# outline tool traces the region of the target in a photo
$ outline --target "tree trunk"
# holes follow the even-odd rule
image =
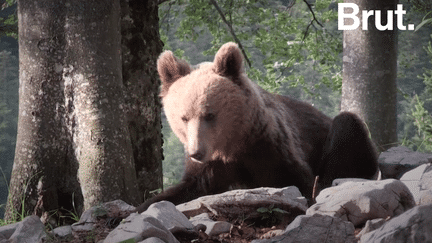
[[[393,16],[393,30],[379,31],[375,26],[375,15],[368,18],[368,30],[362,30],[361,24],[356,30],[344,30],[343,39],[343,74],[341,111],[350,111],[357,114],[365,121],[373,139],[377,145],[379,150],[382,151],[396,145],[397,141],[397,134],[396,99],[397,89],[396,85],[397,65],[397,43],[396,16]],[[360,12],[358,15],[362,24],[362,18],[361,14],[362,10],[381,10],[382,25],[386,25],[387,21],[387,10],[395,10],[398,0],[384,0],[380,1],[370,0],[359,0],[349,1],[345,0],[344,2],[356,3],[359,7]],[[353,20],[345,19],[345,25],[351,25]]]
[[[159,91],[160,81],[157,73],[156,64],[157,59],[162,50],[163,44],[160,40],[158,22],[158,8],[157,1],[153,0],[132,0],[128,1],[122,0],[122,48],[123,70],[123,81],[126,92],[128,112],[128,126],[131,133],[131,139],[134,159],[140,190],[144,197],[148,199],[149,192],[162,187],[162,160],[161,105],[159,95]]]
[[[121,199],[131,204],[137,204],[143,200],[139,192],[133,163],[132,150],[125,112],[123,92],[121,61],[120,6],[119,0],[88,1],[84,0],[74,1],[45,0],[41,1],[18,0],[20,60],[20,96],[18,134],[16,152],[5,219],[12,221],[23,208],[26,214],[34,213],[40,216],[47,216],[48,212],[62,208],[79,214],[82,210],[106,201]]]
[[[82,201],[76,176],[77,164],[67,159],[70,154],[70,146],[67,133],[64,128],[63,109],[64,98],[62,84],[62,73],[56,67],[61,63],[64,56],[62,49],[64,42],[62,35],[64,22],[64,18],[58,18],[65,15],[64,4],[54,4],[54,0],[42,1],[35,1],[23,0],[18,2],[19,48],[20,70],[19,107],[18,130],[14,164],[11,177],[8,200],[5,216],[5,220],[18,220],[27,214],[37,213],[40,217],[45,212],[55,210],[62,206],[72,211],[73,191],[78,199]],[[60,197],[64,201],[59,205]]]
[[[72,95],[66,97],[73,104],[67,114],[74,119],[68,126],[72,134],[75,150],[75,156],[79,162],[78,176],[83,193],[85,209],[104,202],[116,199],[121,199],[134,205],[141,201],[132,160],[132,151],[125,113],[125,105],[123,96],[121,60],[120,4],[118,0],[90,1],[84,0],[70,2],[67,6],[67,12],[65,33],[67,45],[66,50],[68,54],[64,68],[65,83],[72,91]]]

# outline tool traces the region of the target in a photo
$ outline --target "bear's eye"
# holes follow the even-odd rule
[[[183,122],[188,122],[188,118],[183,116],[182,118],[181,118]]]
[[[215,119],[215,115],[213,113],[209,113],[204,116],[204,120],[208,122],[211,121],[213,121]]]

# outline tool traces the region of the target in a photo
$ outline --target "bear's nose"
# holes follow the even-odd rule
[[[191,158],[197,161],[201,161],[204,157],[204,154],[200,152],[196,152],[196,153],[190,155]]]

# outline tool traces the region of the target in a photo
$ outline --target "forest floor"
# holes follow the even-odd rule
[[[198,237],[195,235],[174,235],[181,243],[248,243],[256,239],[268,239],[276,236],[282,234],[289,223],[291,223],[294,218],[284,218],[284,220],[280,220],[275,218],[268,218],[260,220],[255,219],[251,220],[244,218],[230,218],[223,216],[218,216],[210,214],[210,218],[215,221],[223,221],[231,223],[232,226],[229,232],[213,236],[208,236],[204,231],[199,231]],[[80,233],[74,232],[72,237],[65,239],[48,239],[44,242],[48,243],[55,242],[64,243],[68,242],[77,243],[95,243],[102,242],[113,229],[119,225],[120,221],[113,222],[105,219],[100,219],[96,224],[93,231]],[[355,232],[356,236],[362,228],[357,228]]]

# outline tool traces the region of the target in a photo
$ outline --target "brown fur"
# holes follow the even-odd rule
[[[185,173],[180,184],[151,199],[139,207],[137,211],[143,211],[153,202],[167,200],[177,204],[205,195],[218,193],[228,190],[230,185],[238,184],[251,188],[264,186],[279,187],[296,185],[306,197],[310,198],[315,174],[328,173],[322,186],[327,186],[330,180],[344,176],[371,178],[377,170],[376,154],[370,141],[367,137],[361,122],[356,116],[350,113],[344,113],[335,121],[341,129],[332,128],[332,120],[310,105],[284,96],[270,94],[248,79],[243,69],[243,58],[236,44],[228,43],[220,48],[213,63],[202,64],[194,71],[186,62],[179,60],[169,51],[162,53],[158,61],[158,70],[162,81],[161,94],[164,110],[171,128],[184,145],[186,153]],[[341,143],[346,134],[351,128],[355,130],[354,136],[348,136],[352,141],[360,137],[364,146],[359,146],[362,150],[350,146],[339,146],[343,151],[334,151],[333,138],[339,139]],[[367,161],[359,161],[351,156],[353,150],[358,154],[365,153]],[[349,169],[349,163],[358,163],[359,172],[353,172]],[[346,121],[344,125],[338,123]],[[345,162],[348,166],[341,166]]]

